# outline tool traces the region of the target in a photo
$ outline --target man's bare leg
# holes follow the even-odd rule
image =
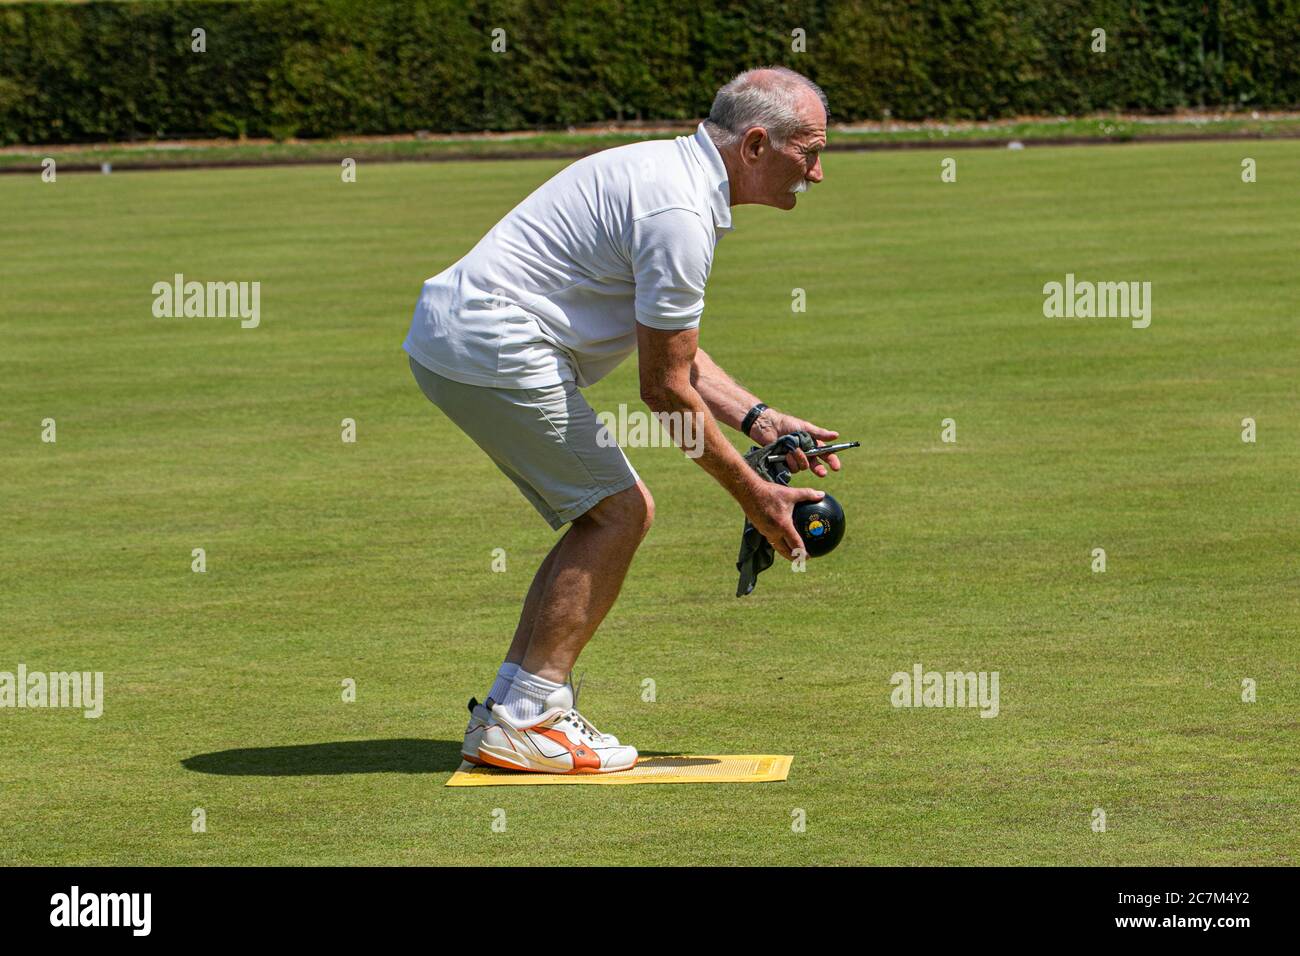
[[[520,665],[525,657],[539,608],[555,569],[557,556],[565,539],[572,529],[572,525],[556,542],[536,572],[526,596],[520,618],[504,663]]]
[[[544,560],[531,585],[506,662],[518,663],[527,672],[557,683],[564,683],[575,661],[616,600],[632,558],[653,521],[654,501],[641,481],[634,486],[606,498],[576,520]]]

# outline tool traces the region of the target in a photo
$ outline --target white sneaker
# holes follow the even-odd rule
[[[483,765],[483,761],[478,757],[478,749],[485,729],[493,716],[487,705],[479,703],[475,698],[471,698],[467,705],[470,713],[470,718],[466,729],[461,752],[463,759],[475,765]]]
[[[546,710],[535,720],[517,724],[503,705],[493,706],[491,721],[483,731],[477,755],[483,763],[506,769],[560,774],[605,773],[631,769],[639,759],[636,749],[630,746],[609,743],[609,738],[595,730],[573,706],[573,693],[567,685],[551,694],[546,701]]]

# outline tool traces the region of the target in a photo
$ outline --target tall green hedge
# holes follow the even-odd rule
[[[0,144],[122,140],[180,135],[327,136],[349,133],[507,129],[629,119],[679,119],[704,115],[716,86],[742,67],[781,62],[809,74],[829,91],[835,118],[980,118],[1022,114],[1072,114],[1102,109],[1162,111],[1184,106],[1293,107],[1300,103],[1300,0],[718,0],[285,0],[232,2],[153,2],[0,5]],[[1106,29],[1106,53],[1090,52],[1093,28]],[[206,53],[191,52],[191,30],[206,30]],[[492,51],[492,30],[505,30],[506,52]],[[806,52],[791,51],[794,29],[806,32]]]

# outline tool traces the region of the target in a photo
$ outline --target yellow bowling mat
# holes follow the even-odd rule
[[[752,783],[782,781],[787,779],[793,757],[778,755],[682,755],[678,756],[644,756],[631,770],[602,774],[586,774],[564,775],[514,771],[474,766],[465,761],[447,782],[447,786],[460,787],[514,785],[543,785],[570,784],[619,785],[697,783]]]

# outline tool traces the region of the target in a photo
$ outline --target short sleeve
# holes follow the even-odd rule
[[[636,321],[651,328],[669,331],[693,328],[699,325],[704,306],[704,293],[712,262],[714,244],[711,230],[705,230],[698,214],[685,208],[668,208],[634,221],[631,232],[631,255],[635,284]]]

